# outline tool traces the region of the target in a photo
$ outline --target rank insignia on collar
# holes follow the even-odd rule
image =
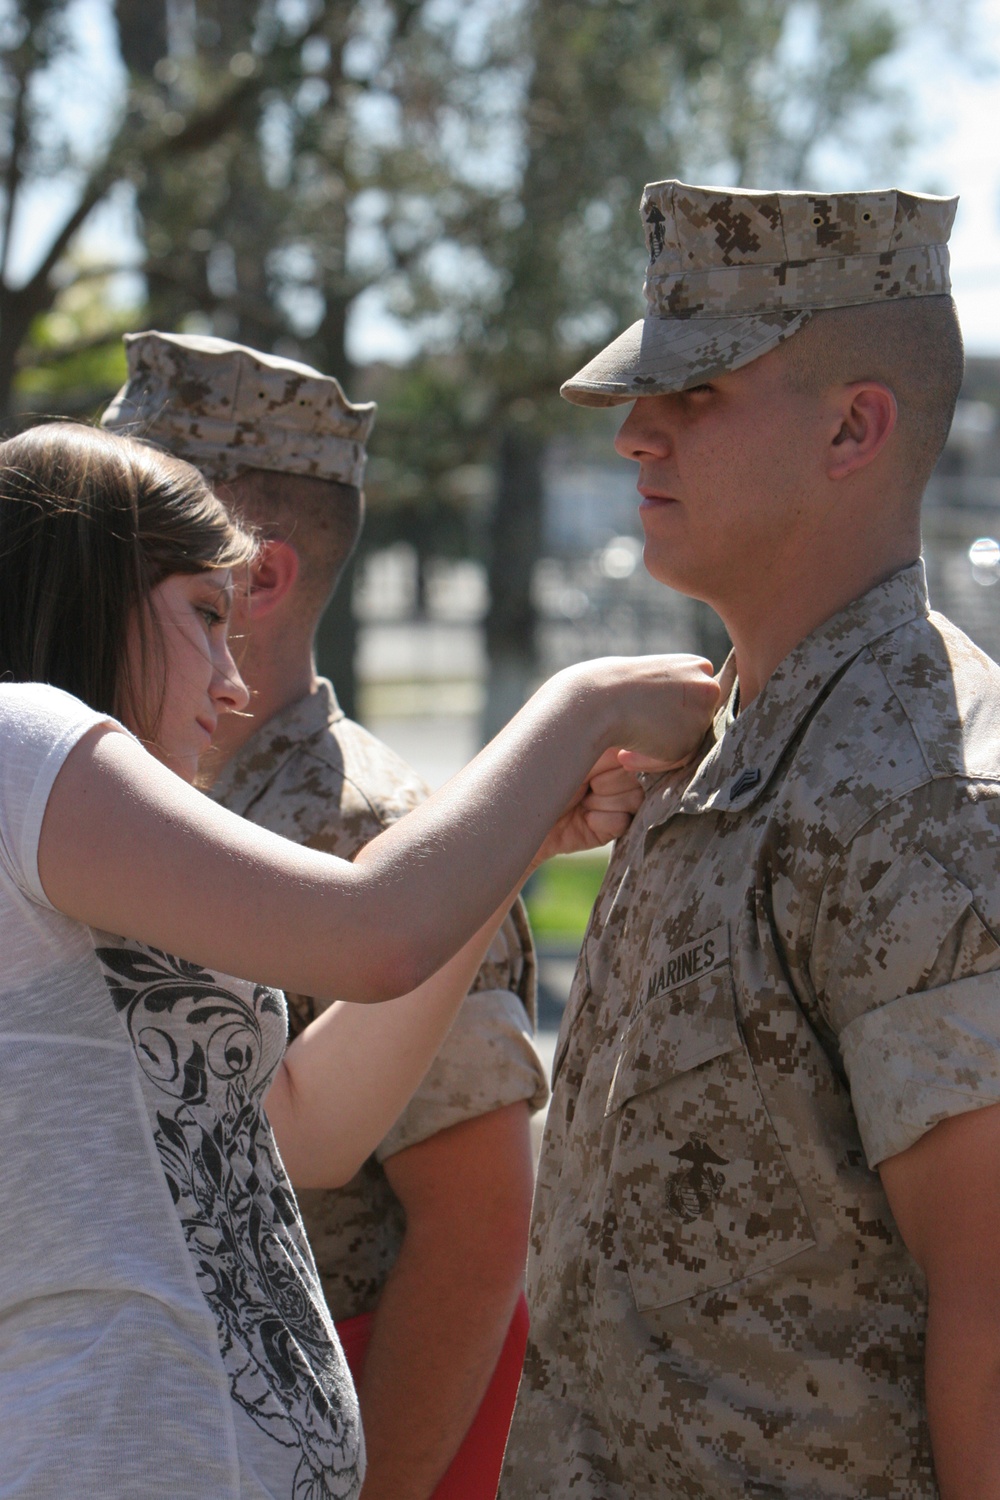
[[[761,778],[761,771],[756,768],[748,768],[741,773],[730,789],[729,800],[734,801],[759,783]]]

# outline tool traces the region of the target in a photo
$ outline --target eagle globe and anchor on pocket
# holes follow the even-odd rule
[[[665,1200],[668,1210],[684,1223],[689,1224],[705,1214],[720,1195],[726,1183],[725,1174],[712,1168],[724,1167],[729,1164],[726,1158],[717,1155],[705,1141],[693,1136],[689,1141],[669,1155],[689,1164],[670,1174],[665,1181]]]
[[[635,1304],[641,1311],[685,1301],[781,1263],[815,1243],[807,1211],[774,1129],[738,1023],[727,927],[723,926],[680,948],[668,952],[664,938],[651,937],[641,975],[640,1002],[626,1031],[608,1097],[605,1117],[617,1120],[610,1177],[618,1244],[614,1259],[625,1263]]]

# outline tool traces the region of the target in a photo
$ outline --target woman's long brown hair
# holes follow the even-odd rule
[[[58,422],[36,427],[0,445],[0,681],[41,681],[63,688],[97,710],[128,721],[144,739],[154,739],[162,688],[161,655],[147,604],[151,591],[168,576],[237,566],[253,559],[255,541],[231,519],[196,468],[142,443],[82,425]],[[127,642],[131,621],[136,620],[141,644],[139,681],[131,680]]]

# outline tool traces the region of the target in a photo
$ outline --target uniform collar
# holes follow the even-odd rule
[[[662,816],[654,815],[651,828],[677,811],[694,814],[709,810],[730,813],[743,811],[762,793],[802,721],[825,692],[833,679],[869,644],[909,621],[927,615],[929,607],[923,563],[921,559],[884,581],[822,624],[787,654],[755,698],[733,718],[733,705],[738,686],[732,657],[727,661],[720,678],[726,698],[716,717],[707,752],[683,788],[663,788]]]
[[[304,742],[324,733],[330,725],[345,717],[329,680],[319,678],[316,692],[306,694],[267,720],[226,764],[210,791],[210,795],[237,813],[244,814],[287,760]]]

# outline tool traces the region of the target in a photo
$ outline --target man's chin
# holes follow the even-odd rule
[[[656,581],[689,597],[702,597],[698,591],[697,570],[685,567],[683,558],[678,555],[676,549],[668,553],[662,552],[647,541],[643,553],[643,563],[647,572]]]

